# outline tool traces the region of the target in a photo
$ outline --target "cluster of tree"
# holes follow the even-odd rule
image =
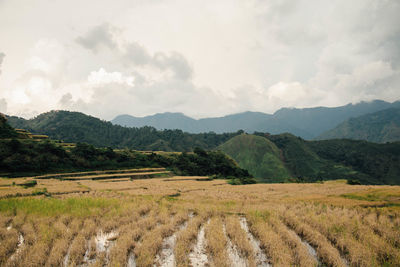
[[[374,179],[380,184],[400,184],[400,142],[380,144],[364,141],[360,141],[345,139],[337,139],[333,140],[328,140],[307,142],[309,147],[320,157],[326,159],[342,164],[346,166],[350,166],[355,170],[369,177],[370,180]]]
[[[7,118],[2,114],[0,112],[0,138],[10,138],[17,137],[18,134],[15,131],[7,122]]]
[[[223,178],[237,178],[243,183],[249,183],[254,182],[248,172],[238,167],[235,162],[220,152],[205,151],[201,149],[196,149],[195,153],[188,153],[164,155],[154,154],[146,154],[127,149],[119,151],[115,151],[110,148],[96,148],[92,145],[81,143],[77,143],[76,147],[69,150],[67,150],[50,141],[38,142],[29,140],[7,139],[0,139],[0,168],[4,175],[14,176],[44,174],[43,173],[95,170],[101,170],[123,168],[162,167],[172,170],[178,174],[196,176],[194,175],[210,176],[214,175]]]
[[[235,133],[216,134],[212,132],[199,134],[192,134],[186,133],[180,130],[167,130],[159,131],[152,127],[132,128],[119,126],[79,112],[59,111],[53,111],[39,115],[35,119],[27,120],[16,117],[8,117],[10,125],[16,128],[22,128],[37,134],[46,134],[52,139],[75,143],[80,142],[84,142],[99,147],[128,148],[137,150],[164,151],[192,151],[196,146],[206,150],[211,150],[238,134],[242,133],[242,130]]]

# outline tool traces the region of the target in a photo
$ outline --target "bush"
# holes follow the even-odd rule
[[[355,179],[349,179],[348,181],[347,179],[347,184],[352,185],[361,185],[361,182],[359,180]]]

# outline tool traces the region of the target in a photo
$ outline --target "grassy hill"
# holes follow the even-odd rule
[[[359,140],[366,140],[372,142],[382,143],[389,142],[400,141],[400,108],[392,108],[365,115],[347,120],[333,129],[326,132],[319,136],[317,139],[321,140],[326,139],[336,139],[343,138]]]
[[[240,167],[246,169],[261,182],[284,182],[291,178],[289,171],[286,168],[281,159],[280,151],[275,144],[271,142],[267,139],[259,136],[244,134],[234,137],[217,148],[230,156],[238,163]]]

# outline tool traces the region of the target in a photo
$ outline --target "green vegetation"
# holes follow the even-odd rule
[[[335,140],[330,140],[307,142],[307,145],[320,157],[346,166],[350,166],[356,171],[364,174],[364,177],[354,178],[363,183],[394,184],[400,184],[400,142],[393,143],[379,144],[362,141],[340,139]]]
[[[86,198],[71,198],[65,199],[43,198],[18,198],[0,199],[0,211],[4,214],[14,215],[20,212],[27,214],[31,214],[49,216],[72,215],[82,217],[88,217],[97,214],[99,215],[106,208],[111,208],[117,210],[121,207],[121,203],[119,199],[105,198],[97,198],[90,197]]]
[[[169,130],[157,131],[154,127],[131,128],[119,126],[78,112],[60,111],[51,111],[40,115],[35,118],[30,120],[14,117],[9,117],[9,121],[10,125],[16,128],[23,128],[35,134],[43,134],[48,135],[51,139],[74,143],[87,143],[99,147],[126,148],[138,150],[161,151],[192,151],[196,147],[200,147],[207,150],[213,149],[242,132],[222,134],[213,133],[193,134],[185,133],[180,130]]]
[[[35,180],[29,180],[31,181],[27,181],[23,183],[18,184],[18,186],[21,186],[25,188],[34,187],[37,185],[37,181]]]
[[[366,192],[360,193],[353,193],[341,194],[340,196],[345,198],[357,200],[372,201],[384,201],[390,203],[398,201],[399,197],[400,197],[400,193],[396,193],[389,191],[381,190],[377,189],[375,190],[370,190]]]
[[[343,138],[359,140],[363,140],[380,143],[400,141],[400,108],[392,108],[350,119],[340,124],[335,128],[324,133],[317,138],[319,139],[334,139]]]
[[[13,176],[32,175],[54,172],[63,172],[93,170],[101,170],[125,168],[162,167],[168,168],[181,175],[197,175],[208,176],[215,175],[221,178],[229,178],[234,177],[242,180],[242,183],[248,183],[250,176],[247,171],[239,168],[234,161],[221,152],[205,151],[201,149],[195,149],[195,153],[182,153],[163,155],[159,155],[154,153],[148,154],[141,153],[127,149],[117,152],[110,148],[95,148],[94,146],[83,143],[78,143],[74,149],[67,150],[49,141],[39,142],[28,140],[19,140],[15,139],[7,140],[0,140],[0,169],[4,171],[3,175]]]
[[[18,136],[17,132],[7,123],[7,121],[6,117],[2,114],[0,112],[0,138],[14,138]]]
[[[291,176],[289,172],[284,165],[281,159],[280,151],[275,144],[271,142],[267,139],[259,136],[243,134],[231,139],[218,148],[231,157],[243,168],[249,170],[249,172],[261,182],[283,182],[288,180]]]

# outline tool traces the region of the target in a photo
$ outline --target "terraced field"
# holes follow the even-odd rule
[[[80,185],[87,190],[71,194],[68,187],[78,181],[54,179],[38,179],[50,188],[59,188],[58,194],[49,193],[45,196],[9,197],[0,200],[0,266],[7,266],[400,266],[400,186],[351,186],[339,181],[322,184],[261,184],[241,186],[231,186],[224,180],[208,180],[204,177],[174,177],[165,178],[126,180],[115,179],[112,183],[101,180],[80,180]],[[36,187],[44,186],[39,183]]]
[[[79,172],[65,173],[49,174],[38,176],[10,179],[6,178],[0,179],[0,198],[16,196],[24,196],[45,194],[52,194],[79,193],[89,192],[90,188],[81,183],[84,181],[88,181],[97,180],[103,183],[110,182],[132,181],[136,179],[146,179],[160,177],[172,177],[171,172],[166,170],[165,168],[142,168],[140,169],[131,169],[111,170],[99,171]],[[25,186],[28,184],[35,181],[38,186],[34,187]],[[58,181],[64,181],[61,183]]]

